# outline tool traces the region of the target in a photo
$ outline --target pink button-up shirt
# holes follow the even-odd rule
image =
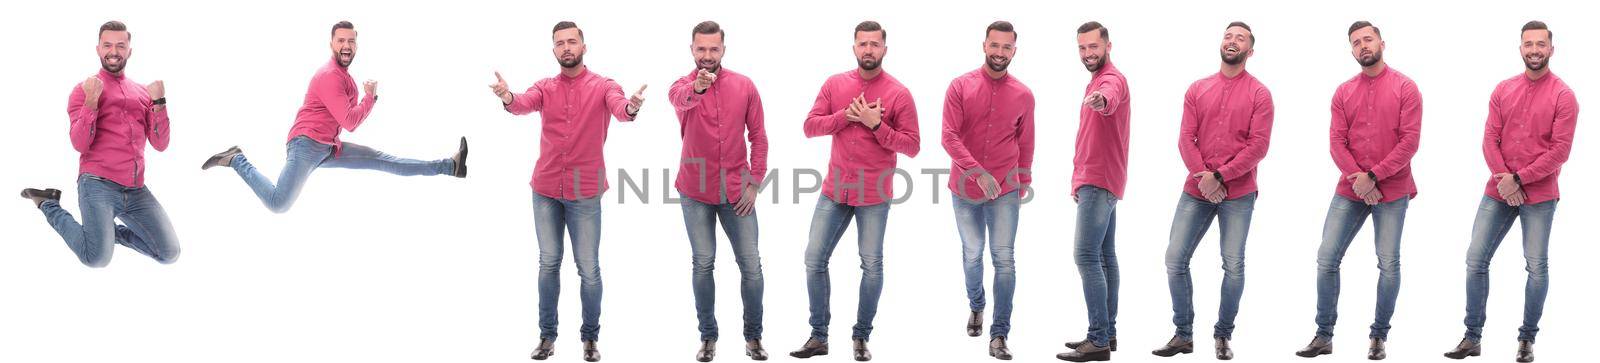
[[[1379,190],[1383,195],[1381,202],[1390,202],[1407,196],[1415,198],[1417,189],[1413,181],[1409,164],[1419,145],[1422,116],[1422,97],[1413,81],[1387,65],[1378,76],[1357,75],[1339,86],[1333,98],[1331,107],[1330,148],[1333,159],[1340,172],[1336,193],[1352,200],[1362,200],[1352,189],[1353,182],[1346,177],[1353,173],[1369,171],[1375,174]]]
[[[824,83],[804,124],[804,131],[807,137],[833,135],[828,175],[823,184],[823,193],[835,201],[853,206],[875,205],[893,197],[894,170],[897,151],[913,158],[920,150],[920,139],[914,102],[910,91],[885,71],[870,80],[862,78],[857,69],[832,76]],[[874,130],[861,123],[847,121],[845,111],[855,97],[863,95],[868,103],[882,101],[883,112],[880,125]]]
[[[1230,78],[1220,72],[1194,82],[1186,92],[1178,146],[1182,158],[1188,170],[1184,187],[1185,192],[1198,198],[1203,198],[1198,179],[1191,176],[1202,171],[1216,171],[1221,174],[1228,193],[1226,199],[1238,198],[1256,191],[1256,167],[1265,156],[1268,150],[1274,116],[1274,107],[1271,94],[1267,88],[1246,70]]]
[[[683,143],[680,166],[675,187],[684,196],[707,204],[736,203],[741,199],[745,177],[753,185],[759,185],[767,172],[766,166],[768,145],[764,129],[764,114],[760,96],[753,82],[744,75],[722,68],[717,73],[717,80],[701,94],[696,93],[694,83],[698,74],[698,69],[674,82],[668,93],[680,123],[680,134]],[[741,135],[749,141],[749,151],[747,155],[745,140],[741,140]]]
[[[538,81],[523,93],[513,95],[513,101],[504,108],[511,113],[518,115],[540,112],[542,127],[540,142],[540,153],[530,184],[536,193],[551,198],[570,200],[594,198],[609,188],[603,153],[611,116],[622,121],[633,121],[635,116],[627,114],[628,100],[619,85],[611,79],[597,75],[585,68],[579,75],[572,77],[560,75]]]
[[[70,95],[67,110],[70,120],[69,135],[74,149],[80,152],[80,173],[87,173],[107,179],[123,186],[136,188],[144,186],[144,146],[146,141],[159,152],[167,148],[170,136],[168,115],[165,109],[156,112],[145,86],[128,79],[123,74],[112,74],[102,70],[96,77],[101,81],[102,89],[96,111],[83,106],[87,97],[80,85],[74,87]]]
[[[958,196],[969,199],[985,199],[978,181],[979,173],[973,170],[980,169],[989,173],[1000,183],[1000,194],[1005,194],[1031,184],[1030,170],[1032,166],[1034,147],[1034,121],[1035,99],[1030,89],[1008,73],[999,79],[990,78],[982,68],[956,77],[948,87],[943,110],[942,143],[952,160],[951,175],[948,187]]]
[[[329,63],[318,70],[311,81],[302,106],[288,135],[290,140],[298,136],[306,136],[319,143],[333,146],[335,155],[343,148],[339,138],[340,128],[354,132],[372,110],[376,97],[370,93],[358,99],[360,95],[355,82],[346,69],[338,64],[336,59],[330,59]]]
[[[1567,85],[1552,72],[1535,81],[1521,74],[1501,82],[1495,89],[1491,97],[1483,144],[1485,158],[1492,173],[1516,173],[1521,179],[1527,204],[1535,204],[1559,198],[1558,179],[1563,163],[1567,161],[1572,144],[1579,108],[1575,95]],[[1491,177],[1485,193],[1494,199],[1503,201],[1496,187],[1497,179]]]
[[[1097,90],[1107,99],[1104,113],[1095,111],[1087,105],[1081,105],[1080,124],[1075,146],[1074,167],[1072,180],[1073,196],[1083,185],[1091,185],[1108,190],[1118,199],[1122,198],[1126,182],[1130,132],[1130,95],[1125,78],[1109,60],[1098,70],[1094,72],[1085,92],[1085,96]]]

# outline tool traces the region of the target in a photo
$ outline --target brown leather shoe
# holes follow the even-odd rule
[[[552,356],[553,356],[554,344],[554,340],[541,338],[539,344],[533,352],[530,358],[534,360],[544,360]]]
[[[1533,345],[1532,341],[1519,340],[1519,346],[1516,358],[1516,362],[1523,363],[1528,363],[1534,361]]]
[[[1101,361],[1109,361],[1111,351],[1109,346],[1105,347],[1096,346],[1091,342],[1084,342],[1072,350],[1064,353],[1057,354],[1056,357],[1061,360],[1076,362]]]
[[[973,337],[981,336],[983,323],[982,311],[972,311],[967,322],[966,331],[968,336]]]
[[[1378,338],[1371,338],[1369,348],[1368,360],[1382,360],[1386,358],[1385,340]]]
[[[48,201],[55,201],[59,203],[61,196],[61,191],[56,189],[44,189],[26,188],[21,191],[21,197],[28,199],[34,202],[37,208],[41,207],[43,202]]]
[[[762,346],[760,340],[749,340],[746,345],[745,353],[752,359],[758,361],[764,361],[768,359],[768,354]]]
[[[1218,337],[1219,338],[1215,338],[1215,351],[1216,359],[1221,360],[1231,360],[1234,356],[1230,346],[1230,339]]]
[[[709,362],[713,360],[715,356],[715,340],[711,340],[703,340],[702,345],[696,355],[696,360],[699,362]]]
[[[583,360],[587,362],[597,362],[602,358],[597,347],[597,342],[593,341],[584,341],[583,346],[584,353]]]
[[[872,355],[868,349],[866,339],[855,338],[853,342],[854,360],[860,362],[870,361],[872,359]]]
[[[1332,353],[1332,343],[1330,337],[1316,336],[1307,346],[1296,352],[1297,356],[1309,358],[1330,354]]]
[[[226,167],[231,166],[231,162],[234,156],[241,155],[242,151],[236,146],[234,146],[212,156],[205,161],[202,166],[202,170],[206,170],[213,167],[222,166]]]
[[[1006,337],[993,337],[989,345],[989,354],[990,356],[1000,360],[1012,360],[1012,355],[1006,343]]]
[[[1162,347],[1152,351],[1152,354],[1161,357],[1171,357],[1180,354],[1188,354],[1193,352],[1193,343],[1192,339],[1188,339],[1175,335]]]
[[[1481,347],[1478,341],[1465,338],[1459,342],[1457,346],[1450,351],[1443,353],[1444,357],[1457,360],[1472,356],[1477,356],[1481,355]]]
[[[802,359],[814,356],[828,355],[828,346],[827,342],[818,340],[815,338],[809,338],[800,349],[790,352],[789,355],[793,357]]]
[[[1067,342],[1065,344],[1066,347],[1070,349],[1075,349],[1079,346],[1088,343],[1090,339],[1086,338],[1084,340]],[[1116,337],[1112,337],[1109,341],[1109,350],[1113,352],[1117,352],[1118,343]]]
[[[468,169],[466,164],[468,153],[468,145],[465,137],[461,137],[459,144],[458,153],[452,157],[454,164],[454,173],[451,175],[458,178],[466,178]]]

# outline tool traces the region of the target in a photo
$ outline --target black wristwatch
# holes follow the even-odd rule
[[[1378,178],[1377,178],[1375,173],[1371,171],[1367,171],[1367,175],[1375,182],[1376,182]]]
[[[156,99],[152,101],[152,106],[159,105],[164,105],[167,103],[167,99],[165,97],[161,97]]]
[[[1512,176],[1517,185],[1520,186],[1524,183],[1523,182],[1518,173],[1511,173]]]

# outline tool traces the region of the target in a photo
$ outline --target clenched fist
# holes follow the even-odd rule
[[[103,85],[97,76],[92,76],[82,82],[81,87],[85,94],[84,106],[91,110],[96,110],[98,107],[99,99],[102,93]]]

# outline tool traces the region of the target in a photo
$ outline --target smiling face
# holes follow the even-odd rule
[[[706,34],[701,34],[697,33],[693,35],[691,47],[691,51],[695,59],[697,68],[706,70],[714,73],[720,70],[720,63],[724,53],[723,37],[720,33]]]
[[[1016,52],[1015,43],[1017,36],[1016,32],[1006,32],[995,30],[989,30],[984,43],[985,63],[988,68],[995,72],[1005,72]]]
[[[1107,40],[1102,37],[1100,29],[1077,34],[1078,49],[1081,60],[1088,71],[1092,72],[1096,72],[1101,69],[1108,60],[1108,55],[1111,45]]]
[[[357,49],[356,38],[357,34],[354,29],[334,29],[330,43],[330,47],[336,60],[341,67],[348,67],[353,61]]]
[[[1549,30],[1540,29],[1522,31],[1520,50],[1526,69],[1536,72],[1543,70],[1548,66],[1549,60],[1554,51]]]
[[[1368,26],[1356,30],[1349,35],[1352,55],[1358,63],[1363,67],[1370,67],[1382,61],[1383,51],[1385,47],[1385,43],[1378,34],[1374,27]]]
[[[117,74],[121,72],[125,68],[127,59],[131,56],[132,50],[129,44],[130,40],[130,36],[127,31],[108,30],[100,32],[99,39],[97,46],[97,52],[103,69],[107,72]]]
[[[579,29],[577,28],[569,28],[560,30],[554,32],[552,36],[553,44],[552,52],[559,64],[564,68],[574,68],[583,64],[583,57],[586,52],[586,47]]]
[[[1238,26],[1234,26],[1226,29],[1220,48],[1220,55],[1223,62],[1229,65],[1238,65],[1245,62],[1253,53],[1253,43],[1251,31]]]
[[[885,43],[883,31],[856,31],[853,49],[860,69],[870,71],[878,69],[882,64],[883,57],[886,55],[887,49]]]

